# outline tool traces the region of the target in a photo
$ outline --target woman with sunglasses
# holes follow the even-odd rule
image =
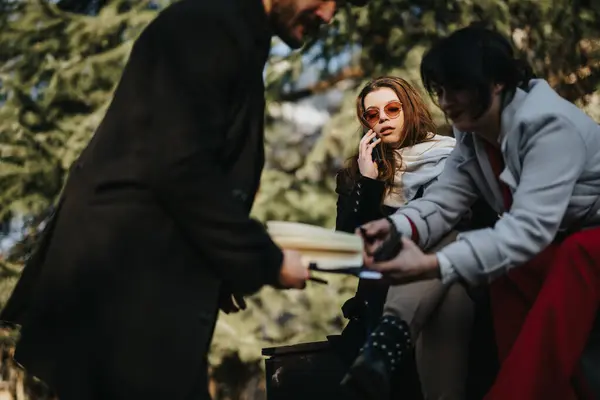
[[[365,236],[374,241],[366,246],[365,263],[397,282],[437,278],[447,285],[462,281],[472,285],[489,284],[501,369],[485,400],[528,400],[600,398],[585,392],[584,377],[579,368],[581,358],[598,373],[599,358],[590,359],[586,349],[600,305],[600,126],[574,105],[559,96],[544,80],[534,79],[529,67],[515,58],[511,44],[498,33],[482,28],[470,27],[458,31],[439,42],[426,53],[421,64],[421,75],[425,86],[453,124],[457,145],[438,181],[421,198],[409,203],[392,216],[393,224],[384,219],[365,225]],[[461,234],[456,241],[435,252],[422,251],[449,231],[467,207],[479,198],[483,198],[502,216],[494,226]],[[393,228],[402,233],[403,250],[392,261],[375,263],[370,255]],[[377,371],[379,366],[363,364],[361,370]]]
[[[455,145],[455,139],[434,134],[435,126],[429,111],[418,92],[405,80],[395,77],[382,77],[369,82],[360,93],[356,101],[357,115],[366,134],[361,138],[357,154],[349,159],[349,166],[337,174],[337,230],[352,232],[361,224],[387,216],[408,202],[421,196],[429,185],[436,180]],[[449,287],[442,286],[439,280],[402,285],[390,288],[381,282],[361,279],[355,297],[344,303],[343,312],[350,321],[341,336],[340,343],[347,362],[352,363],[371,331],[385,332],[389,324],[380,325],[382,313],[387,317],[400,314],[407,327],[407,340],[401,343],[403,351],[414,340],[417,344],[417,367],[426,399],[460,399],[464,397],[469,339],[473,315],[473,305],[463,286],[459,284]],[[379,398],[386,398],[390,381],[377,385]],[[450,233],[442,242],[451,242],[455,234]],[[395,362],[395,351],[389,362]],[[420,336],[422,328],[429,331]],[[437,307],[435,315],[429,318]],[[372,157],[377,150],[378,156]]]

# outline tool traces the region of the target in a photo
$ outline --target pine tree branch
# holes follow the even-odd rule
[[[294,102],[323,92],[331,88],[342,81],[350,79],[361,79],[365,74],[361,67],[346,67],[338,74],[328,79],[319,81],[315,84],[300,90],[283,93],[279,98],[280,101],[285,101]]]

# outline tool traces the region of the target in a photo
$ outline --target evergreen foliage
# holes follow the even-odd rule
[[[334,175],[356,148],[360,136],[353,102],[362,84],[370,77],[386,74],[399,75],[420,86],[418,70],[421,55],[434,39],[475,21],[486,23],[511,36],[525,59],[563,95],[585,109],[600,123],[600,4],[592,0],[373,0],[366,8],[341,10],[333,24],[323,29],[320,36],[301,52],[272,56],[266,70],[267,94],[267,163],[253,215],[263,221],[271,219],[299,221],[333,227],[335,219]],[[131,0],[0,0],[0,235],[9,233],[10,223],[23,222],[22,239],[0,258],[0,307],[4,303],[46,217],[59,194],[70,166],[102,119],[135,38],[169,1]],[[325,335],[338,333],[343,325],[339,306],[354,292],[355,279],[332,278],[329,286],[310,286],[306,292],[279,292],[266,288],[249,300],[249,311],[222,317],[217,325],[211,362],[216,367],[233,352],[248,366],[260,359],[261,347],[324,339]],[[290,124],[285,116],[291,105],[302,105],[316,100],[331,116],[324,126],[309,128]],[[307,68],[318,68],[317,82],[301,86],[297,80]],[[333,106],[324,100],[337,95],[341,100]],[[438,110],[433,108],[439,125],[446,124]],[[340,64],[340,53],[346,58]]]

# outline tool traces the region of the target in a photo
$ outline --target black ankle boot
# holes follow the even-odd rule
[[[387,400],[390,396],[390,382],[392,374],[399,366],[412,347],[409,326],[404,320],[391,316],[382,317],[381,322],[370,335],[357,358],[352,365],[341,383],[345,390],[355,398],[367,400]]]

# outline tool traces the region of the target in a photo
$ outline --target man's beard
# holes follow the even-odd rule
[[[302,15],[298,13],[293,0],[280,0],[274,3],[270,15],[270,20],[273,32],[277,36],[292,49],[298,49],[304,45],[305,39],[315,34],[319,31],[320,23],[317,18],[307,13]],[[303,37],[299,39],[293,33],[294,28],[298,28],[298,23],[304,27]]]

